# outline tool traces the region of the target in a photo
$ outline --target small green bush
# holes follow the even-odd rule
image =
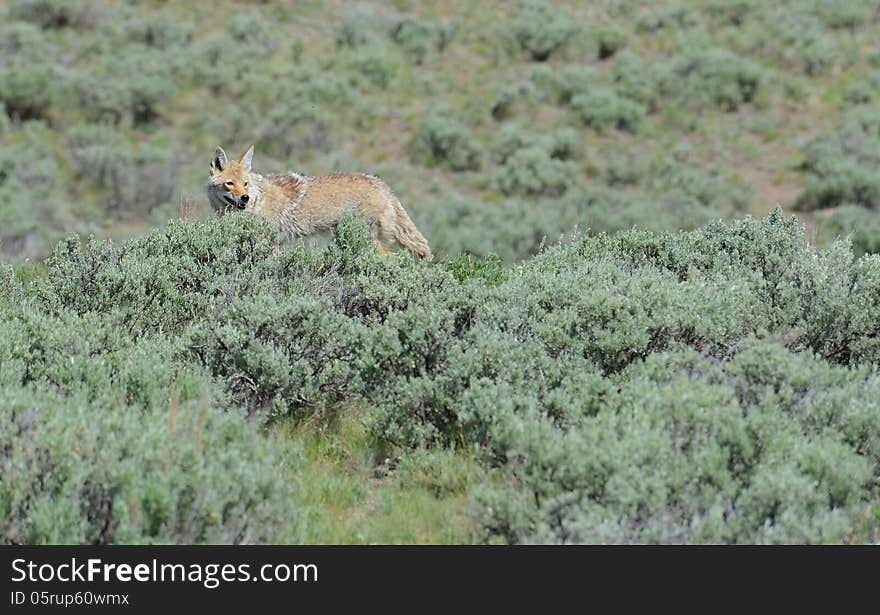
[[[83,230],[88,227],[73,215],[73,208],[65,192],[64,175],[54,155],[49,127],[41,122],[27,122],[21,130],[11,131],[6,135],[0,136],[0,189],[14,197],[0,203],[0,253],[9,258],[17,260],[42,258],[50,249],[53,242],[61,238],[64,234],[58,229]]]
[[[578,146],[578,138],[576,132],[571,129],[565,129],[543,134],[536,134],[517,124],[507,124],[499,133],[497,142],[494,151],[499,163],[505,163],[519,150],[529,148],[537,148],[541,150],[550,158],[561,160],[569,160],[575,157]]]
[[[594,34],[598,47],[598,57],[601,61],[607,59],[615,55],[625,47],[627,42],[627,34],[620,28],[613,25],[607,25],[596,30]]]
[[[46,29],[58,29],[68,27],[82,27],[89,24],[93,18],[92,10],[89,3],[84,0],[14,0],[10,3],[9,10],[11,18],[32,23]]]
[[[565,67],[559,73],[559,79],[556,85],[557,93],[557,100],[562,104],[570,104],[572,100],[575,96],[589,94],[593,89],[597,87],[597,79],[594,71],[588,67]]]
[[[73,98],[84,111],[85,117],[92,122],[117,126],[128,116],[131,105],[131,93],[124,81],[104,78],[100,76],[88,75],[80,75],[74,82],[72,88]]]
[[[81,178],[87,178],[104,191],[105,195],[104,205],[105,209],[129,215],[146,213],[172,200],[178,172],[176,161],[169,158],[166,148],[158,148],[147,142],[136,148],[106,124],[78,126],[70,131],[70,148],[73,164]]]
[[[194,30],[190,24],[184,23],[168,15],[156,14],[143,19],[134,20],[126,24],[126,35],[148,46],[163,50],[179,49],[189,44],[193,40]]]
[[[561,130],[550,134],[538,135],[531,134],[518,125],[511,124],[502,129],[494,151],[500,164],[495,175],[495,184],[504,195],[541,196],[558,197],[578,183],[579,172],[577,166],[571,159],[575,156],[577,148],[576,134],[570,130]]]
[[[251,543],[299,541],[301,536],[290,485],[278,473],[291,452],[282,443],[266,439],[257,424],[246,420],[238,410],[228,408],[204,369],[175,359],[175,343],[163,336],[134,338],[125,324],[124,302],[105,313],[75,313],[56,303],[53,287],[41,288],[38,299],[0,271],[0,398],[0,470],[5,478],[0,484],[0,532],[3,542],[40,544],[177,543]]]
[[[2,414],[0,468],[5,479],[0,484],[0,534],[6,543],[47,544],[176,543],[242,544],[298,541],[301,536],[289,486],[278,476],[276,468],[284,462],[285,450],[262,436],[256,426],[233,413],[218,412],[205,401],[180,401],[175,397],[163,406],[141,410],[127,408],[110,397],[94,402],[83,391],[63,395],[8,385],[0,387],[0,406]]]
[[[606,183],[611,186],[626,185],[637,185],[647,172],[646,165],[631,156],[613,156],[607,161],[606,172]]]
[[[95,312],[108,313],[117,307],[124,310],[127,326],[132,335],[177,331],[204,313],[216,302],[234,297],[244,288],[252,288],[259,284],[260,277],[268,274],[258,264],[265,261],[272,252],[277,233],[263,220],[247,217],[245,222],[225,217],[215,224],[172,223],[118,247],[109,241],[93,241],[84,247],[75,235],[59,243],[46,263],[50,270],[46,300],[54,306],[64,306],[79,313]]]
[[[346,399],[360,388],[356,364],[364,359],[361,354],[364,343],[356,326],[343,316],[336,314],[328,302],[307,297],[297,301],[291,298],[280,304],[275,295],[267,293],[236,302],[215,311],[210,322],[193,329],[189,343],[199,363],[206,365],[222,380],[229,383],[233,400],[254,413],[295,416],[299,412],[311,412]]]
[[[601,132],[611,129],[617,129],[634,133],[639,131],[646,112],[645,108],[637,102],[618,95],[612,89],[598,88],[586,94],[580,94],[571,99],[571,108],[576,117],[585,125]]]
[[[43,62],[26,63],[22,62],[0,67],[0,101],[5,105],[7,113],[15,119],[24,120],[46,118],[51,106],[57,77],[54,65]]]
[[[841,60],[842,50],[838,40],[823,21],[810,11],[806,4],[805,10],[794,12],[783,6],[769,6],[764,9],[762,19],[766,25],[766,30],[759,34],[756,30],[757,39],[756,44],[785,65],[804,72],[808,76],[815,77],[829,73]]]
[[[409,56],[413,59],[416,65],[421,65],[431,48],[435,46],[436,29],[433,23],[414,17],[405,17],[395,24],[391,31],[391,39]]]
[[[866,253],[880,253],[880,216],[877,212],[858,205],[850,205],[844,204],[836,207],[831,216],[819,218],[817,241],[826,244],[840,238],[849,238],[855,255],[860,256]]]
[[[526,0],[519,3],[511,27],[515,38],[521,50],[529,54],[532,60],[540,62],[546,61],[566,44],[576,31],[572,25],[570,18],[555,6],[544,0]]]
[[[576,183],[577,167],[573,162],[553,158],[542,148],[533,146],[517,150],[500,166],[495,179],[499,189],[504,195],[545,196],[560,196],[572,185]]]
[[[672,61],[671,73],[676,78],[666,87],[671,95],[685,98],[689,101],[704,101],[728,111],[735,111],[741,106],[754,100],[764,76],[759,66],[722,48],[714,48],[686,54]]]
[[[880,159],[880,114],[868,109],[852,110],[839,128],[818,136],[807,144],[802,169],[808,173],[807,188],[797,197],[796,206],[804,210],[835,207],[847,203],[860,205],[870,208],[880,207],[880,174],[877,169]]]
[[[118,124],[125,118],[137,125],[147,125],[155,122],[161,117],[163,106],[168,104],[175,91],[175,85],[169,73],[169,61],[161,52],[145,47],[142,53],[131,49],[124,54],[106,62],[97,69],[74,77],[70,86],[77,101],[91,120]]]
[[[675,30],[693,28],[699,25],[702,17],[698,9],[685,3],[676,2],[668,5],[664,5],[655,9],[653,8],[638,18],[636,24],[639,30],[649,32],[655,32],[667,29]]]
[[[840,52],[839,46],[835,40],[828,36],[818,34],[813,37],[806,39],[801,45],[800,54],[803,59],[805,73],[811,76],[820,76],[831,71]]]
[[[411,155],[415,161],[431,166],[436,165],[445,165],[454,171],[474,171],[481,167],[481,153],[474,142],[469,129],[449,115],[438,111],[432,111],[423,117],[420,129],[411,148]]]
[[[816,14],[828,26],[836,29],[843,28],[855,30],[877,20],[876,5],[868,0],[850,0],[846,2],[835,2],[831,0],[817,0],[815,8]]]
[[[464,282],[471,279],[478,279],[484,281],[487,285],[494,286],[500,284],[505,278],[504,270],[501,262],[497,255],[492,254],[482,258],[476,258],[469,254],[463,254],[444,263],[445,268],[452,273],[459,282]]]
[[[625,49],[616,55],[612,71],[613,89],[621,96],[639,103],[645,106],[647,110],[652,112],[657,111],[660,105],[660,89],[664,81],[663,73],[669,70],[664,64],[652,63],[630,50]]]
[[[138,54],[124,58],[121,63],[115,66],[113,70],[118,74],[128,76],[126,83],[130,98],[129,103],[133,119],[136,124],[146,124],[154,121],[161,116],[161,106],[174,95],[175,89],[173,81],[169,79],[167,61],[160,56],[152,54]]]
[[[362,76],[374,87],[383,90],[387,88],[397,73],[400,67],[398,62],[387,51],[384,47],[378,45],[374,46],[370,45],[359,48],[352,63],[358,74]]]
[[[846,91],[844,97],[846,103],[853,105],[859,105],[871,102],[876,96],[877,87],[864,81],[860,81],[849,86]]]
[[[510,118],[516,114],[518,108],[529,104],[533,98],[535,90],[531,83],[521,83],[508,86],[501,90],[497,96],[490,110],[492,117],[497,121],[502,121]]]
[[[737,27],[741,27],[752,14],[753,16],[760,4],[757,0],[713,0],[708,5],[707,9],[710,15],[721,22]]]
[[[338,48],[356,48],[366,44],[378,38],[377,32],[378,26],[372,13],[364,10],[360,10],[356,8],[346,13],[341,21],[334,29],[334,41]]]

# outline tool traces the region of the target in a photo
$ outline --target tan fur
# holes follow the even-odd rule
[[[340,173],[312,177],[295,173],[260,174],[250,171],[251,147],[235,161],[229,160],[219,146],[211,163],[211,173],[207,187],[209,200],[213,208],[221,214],[234,209],[239,209],[263,216],[275,223],[289,237],[304,237],[321,233],[333,233],[340,220],[350,211],[362,216],[369,225],[380,252],[391,252],[390,248],[397,243],[418,258],[428,258],[431,253],[427,241],[415,226],[399,201],[388,186],[378,177],[366,174]],[[240,202],[246,196],[247,203]]]

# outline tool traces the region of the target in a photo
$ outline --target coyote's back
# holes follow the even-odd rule
[[[207,187],[209,200],[213,208],[221,213],[237,209],[264,216],[275,223],[289,237],[302,237],[322,233],[333,233],[340,220],[350,211],[362,216],[369,225],[380,252],[387,252],[397,243],[418,258],[428,258],[431,253],[426,239],[418,230],[393,192],[380,178],[368,174],[338,173],[314,177],[293,173],[258,174],[250,169],[254,150],[252,146],[236,160],[229,160],[222,148],[218,147],[211,160],[209,181]]]

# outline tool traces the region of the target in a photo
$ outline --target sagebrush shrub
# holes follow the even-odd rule
[[[4,271],[0,273],[0,389],[0,470],[5,478],[0,484],[0,535],[4,542],[45,544],[70,543],[251,543],[299,541],[301,536],[291,486],[276,473],[291,451],[265,437],[256,423],[247,421],[239,410],[230,409],[203,368],[176,360],[174,343],[163,336],[131,336],[124,311],[75,313],[44,299],[35,299]]]
[[[880,213],[874,210],[868,209],[858,205],[843,204],[838,206],[829,216],[819,218],[818,231],[818,239],[825,243],[846,237],[851,241],[854,254],[858,257],[866,253],[880,253]]]
[[[638,102],[646,107],[650,111],[656,111],[660,104],[660,94],[659,90],[663,82],[663,73],[668,69],[664,66],[649,62],[632,51],[625,49],[615,56],[614,65],[612,69],[613,89],[621,96]]]
[[[528,147],[517,150],[505,160],[498,171],[495,180],[500,191],[506,195],[516,195],[532,196],[536,195],[561,196],[577,179],[577,166],[570,161],[553,158],[541,147]]]
[[[89,180],[103,192],[103,204],[106,209],[128,215],[148,213],[158,206],[171,202],[180,171],[175,159],[168,159],[168,149],[146,142],[136,148],[107,125],[97,124],[78,127],[71,130],[69,147],[71,152],[72,163],[81,177]]]
[[[435,111],[427,114],[422,120],[420,129],[411,147],[411,152],[414,159],[419,162],[430,165],[447,165],[452,171],[463,171],[478,170],[481,165],[481,151],[475,143],[468,128],[449,115],[444,113]]]
[[[544,0],[526,0],[519,3],[511,25],[514,36],[521,49],[527,53],[534,61],[543,62],[565,45],[576,31],[569,17],[559,8]]]
[[[3,417],[0,436],[4,452],[0,459],[4,479],[0,485],[0,534],[6,543],[50,544],[171,543],[244,544],[300,540],[290,487],[275,472],[284,459],[284,449],[267,440],[252,423],[233,413],[218,411],[207,402],[167,400],[165,405],[141,410],[127,408],[111,395],[93,402],[81,391],[64,395],[8,385],[0,387],[0,406]]]
[[[183,23],[168,15],[159,14],[143,19],[139,19],[126,24],[126,33],[134,39],[149,46],[164,50],[182,47],[190,43],[193,37],[193,27],[189,24]]]
[[[226,217],[213,224],[174,223],[119,246],[108,240],[91,242],[86,246],[75,236],[60,242],[46,263],[50,270],[45,300],[51,304],[80,312],[110,312],[121,308],[127,317],[126,325],[134,336],[143,332],[174,331],[200,317],[214,302],[231,300],[244,289],[257,287],[261,278],[267,274],[260,265],[272,254],[274,238],[278,235],[262,220],[248,216],[244,221]]]
[[[14,118],[22,120],[45,118],[51,106],[56,86],[56,70],[54,66],[45,62],[23,62],[0,67],[0,101],[5,105],[7,113]]]
[[[348,319],[335,313],[328,302],[309,297],[298,300],[291,296],[279,304],[277,296],[267,293],[212,310],[209,322],[193,328],[188,343],[199,363],[208,366],[216,376],[226,383],[234,399],[251,413],[286,415],[328,406],[345,399],[360,390],[357,367],[362,359],[364,342],[359,327]]]
[[[652,32],[667,29],[681,29],[692,28],[698,25],[702,18],[698,8],[681,2],[675,2],[656,8],[652,8],[637,19],[636,26],[641,30]]]
[[[352,63],[358,74],[363,76],[373,87],[383,90],[387,88],[399,69],[399,63],[381,46],[370,45],[359,49]]]
[[[62,171],[52,153],[52,143],[48,127],[41,122],[28,122],[23,130],[15,132],[13,140],[0,142],[0,189],[16,197],[0,204],[0,253],[10,258],[39,259],[51,249],[51,245],[62,236],[57,229],[64,228],[82,231],[89,227],[73,215],[73,208],[64,192],[64,183]]]
[[[744,104],[753,102],[764,77],[763,71],[757,64],[736,55],[728,50],[720,48],[711,48],[688,53],[672,61],[671,70],[674,79],[666,85],[669,95],[680,97],[688,101],[704,101],[729,111],[734,111]]]
[[[576,132],[570,129],[563,129],[548,133],[537,134],[518,124],[508,124],[499,132],[494,151],[499,163],[504,164],[517,152],[523,149],[536,148],[542,151],[550,158],[558,160],[570,160],[576,156],[579,144]]]
[[[58,29],[68,27],[81,27],[89,24],[93,17],[88,2],[81,0],[12,0],[9,8],[11,17],[38,25],[47,29]]]
[[[163,106],[168,104],[176,90],[173,75],[169,74],[172,60],[164,51],[151,47],[135,48],[102,62],[96,69],[76,74],[68,87],[90,120],[118,124],[125,118],[138,125],[150,125],[161,117]]]
[[[856,204],[871,208],[880,207],[880,173],[877,168],[880,163],[880,114],[871,109],[854,109],[848,114],[840,127],[818,136],[807,144],[804,151],[805,157],[802,167],[808,174],[807,188],[797,198],[796,206],[805,210],[834,207],[844,204]]]
[[[529,83],[521,83],[505,87],[500,91],[492,105],[490,112],[493,118],[497,121],[501,121],[509,118],[515,114],[517,108],[529,103],[533,97],[535,92],[534,87]]]
[[[844,96],[845,102],[849,105],[860,105],[869,103],[876,99],[880,88],[880,73],[875,73],[849,85],[846,90]]]
[[[542,244],[553,242],[562,234],[569,231],[578,224],[577,211],[566,199],[550,197],[541,200],[540,206],[536,206],[535,197],[508,197],[498,200],[476,200],[470,196],[455,192],[442,192],[436,199],[421,205],[418,211],[421,220],[426,220],[424,229],[434,246],[444,254],[453,255],[464,253],[482,257],[495,254],[508,264],[527,257],[537,252]]]
[[[876,5],[868,0],[849,0],[845,2],[836,2],[829,0],[819,0],[815,5],[815,11],[818,17],[826,24],[832,28],[846,28],[852,30],[862,27],[876,19]]]
[[[842,54],[839,42],[823,21],[809,10],[793,12],[782,6],[766,7],[763,20],[766,25],[766,31],[756,35],[763,45],[772,49],[771,54],[788,66],[813,77],[820,76],[829,72],[840,62]]]
[[[345,220],[326,249],[289,246],[282,256],[273,255],[278,232],[249,215],[232,215],[206,222],[177,223],[125,244],[67,239],[48,262],[48,275],[22,287],[8,268],[0,272],[0,391],[10,418],[0,461],[10,479],[0,490],[9,535],[22,542],[206,541],[229,542],[296,540],[295,489],[279,484],[280,443],[257,434],[257,422],[288,415],[296,420],[356,403],[366,408],[370,434],[391,451],[463,448],[492,473],[477,491],[485,540],[513,542],[832,542],[872,540],[880,522],[875,476],[880,466],[880,380],[875,367],[880,359],[880,258],[854,259],[846,242],[818,252],[796,221],[776,211],[765,219],[713,223],[700,230],[673,234],[634,229],[614,235],[575,235],[506,270],[496,257],[464,257],[437,265],[377,253],[363,221]],[[59,482],[35,481],[48,467]],[[438,488],[457,477],[428,479]],[[403,463],[405,477],[422,471]]]
[[[560,104],[569,104],[574,96],[588,93],[597,86],[597,79],[595,71],[591,67],[568,66],[558,71],[544,64],[535,68],[531,74],[531,80],[545,97]]]
[[[488,8],[475,5],[454,15],[410,3],[289,6],[260,2],[221,23],[195,3],[101,3],[12,0],[0,10],[0,252],[3,258],[41,260],[64,233],[143,236],[123,242],[68,237],[47,262],[0,269],[0,538],[20,542],[265,542],[310,539],[299,523],[301,505],[326,489],[300,469],[301,456],[284,445],[289,429],[365,420],[369,431],[354,454],[389,482],[458,500],[465,484],[482,483],[469,508],[488,542],[877,542],[880,537],[878,375],[880,361],[877,166],[875,0],[762,3],[755,0],[649,3],[622,0],[591,7],[541,0]],[[269,225],[242,214],[135,231],[173,211],[176,196],[199,195],[213,139],[239,149],[257,142],[257,170],[376,172],[393,185],[434,248],[435,263],[377,254],[369,233],[355,221],[345,221],[324,248],[285,243]],[[815,212],[820,249],[813,247],[795,221],[776,213],[765,219],[716,222],[761,206],[748,190],[749,168],[769,164],[790,180],[785,159],[764,155],[821,113],[823,126],[803,150],[805,190],[797,206]],[[336,449],[336,437],[314,434],[318,448]],[[357,498],[375,489],[366,482],[344,496]]]
[[[395,24],[391,31],[391,38],[398,45],[415,61],[416,65],[421,65],[428,53],[434,45],[436,30],[434,24],[425,20],[413,17],[406,17]]]
[[[613,56],[625,47],[627,40],[627,35],[621,28],[611,25],[607,25],[596,30],[593,34],[596,40],[598,48],[598,58],[604,60]]]
[[[759,5],[757,0],[714,0],[708,4],[707,9],[710,15],[719,20],[738,27],[743,25],[747,18],[754,14]]]
[[[646,112],[643,106],[637,102],[621,96],[610,89],[598,88],[587,93],[574,96],[571,100],[571,108],[576,117],[584,124],[601,132],[610,129],[618,129],[630,132],[637,132],[640,128]]]

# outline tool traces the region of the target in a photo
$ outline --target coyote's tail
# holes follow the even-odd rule
[[[417,258],[424,259],[430,257],[431,251],[426,239],[417,229],[398,199],[394,198],[393,203],[396,214],[396,223],[394,233],[395,239],[401,246],[405,248]]]

